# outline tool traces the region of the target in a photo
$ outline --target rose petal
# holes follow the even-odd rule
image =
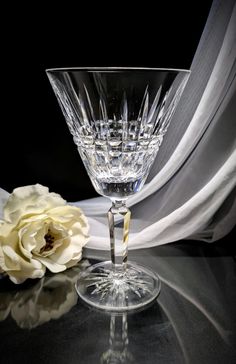
[[[33,278],[31,279],[41,278],[44,276],[46,269],[42,264],[42,268],[40,269],[27,270],[15,271],[8,272],[9,277],[12,282],[16,284],[20,284],[24,282],[26,279]]]
[[[88,232],[88,226],[84,227],[79,224],[81,223],[75,223],[71,229],[72,230],[72,234],[73,241],[77,241],[81,242],[82,246],[83,246],[87,243],[89,239]]]
[[[63,223],[74,221],[80,222],[82,226],[87,227],[88,227],[88,223],[87,219],[80,208],[74,206],[66,205],[67,206],[62,206],[51,209],[46,212],[53,218],[51,219],[55,219],[58,221],[62,220]]]
[[[0,240],[1,242],[1,238],[7,237],[11,232],[14,228],[14,225],[11,224],[6,222],[3,222],[0,226]]]
[[[6,245],[2,247],[2,250],[4,254],[5,258],[5,266],[7,269],[8,270],[19,270],[21,269],[20,260],[20,256],[15,252],[11,246],[6,246]]]
[[[22,216],[30,214],[36,214],[42,213],[46,210],[58,206],[66,205],[66,201],[59,195],[55,193],[49,193],[48,188],[38,184],[35,185],[33,185],[16,188],[10,196],[4,208],[4,219],[9,222],[16,224]]]
[[[69,243],[67,247],[65,249],[65,246],[63,245],[57,249],[57,250],[51,257],[52,261],[56,263],[56,262],[60,264],[65,264],[72,259],[75,252],[73,245],[72,247],[70,240]],[[81,253],[82,246],[77,246],[76,249],[76,254]]]
[[[18,233],[19,239],[19,247],[23,255],[29,259],[33,258],[32,257],[32,255],[31,251],[36,248],[37,245],[36,236],[38,232],[39,226],[38,226],[35,224],[27,224],[24,228],[20,229]],[[42,230],[42,228],[40,225],[40,229]]]
[[[41,222],[48,219],[48,215],[46,213],[42,213],[40,214],[29,214],[23,217],[20,218],[22,219],[18,222],[17,227],[20,228],[24,226],[25,224],[37,222]]]
[[[51,257],[52,260],[59,263],[60,264],[66,264],[71,260],[78,256],[80,257],[82,249],[82,248],[88,241],[88,236],[84,236],[84,234],[79,233],[81,234],[72,235],[70,238],[68,246],[63,245],[59,247]],[[77,259],[80,260],[80,258]]]
[[[66,265],[67,269],[73,267],[75,265],[81,260],[82,256],[82,252],[79,254],[77,255],[79,256],[75,256],[77,257],[69,261]]]
[[[50,224],[45,221],[40,222],[42,223],[29,223],[19,230],[19,243],[22,253],[31,259],[32,253],[34,251],[40,251],[41,248],[45,245],[45,241],[44,237],[48,229],[48,225]],[[29,254],[28,256],[26,252],[30,253],[30,256]]]
[[[66,270],[66,266],[65,265],[61,265],[55,262],[48,258],[40,257],[38,257],[38,260],[50,270],[51,272],[56,273],[61,272],[65,270]]]

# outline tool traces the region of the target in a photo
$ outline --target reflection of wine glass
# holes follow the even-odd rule
[[[158,294],[160,290],[160,282],[158,276],[148,269],[134,263],[127,262],[127,247],[130,218],[130,212],[126,205],[127,198],[141,189],[144,184],[167,129],[175,109],[189,76],[189,71],[164,69],[98,68],[77,68],[67,69],[48,69],[47,73],[79,152],[94,187],[98,193],[111,199],[112,205],[108,213],[108,217],[110,233],[111,261],[99,263],[89,268],[82,273],[77,283],[77,293],[88,303],[99,308],[117,311],[124,311],[138,308],[152,301]],[[119,236],[121,229],[115,229],[116,224],[123,228],[123,235]]]
[[[129,343],[128,334],[128,328],[127,313],[123,313],[122,316],[111,315],[110,326],[109,349],[102,354],[100,362],[102,364],[117,364],[126,363],[126,364],[135,362],[133,355],[129,352],[128,347]]]

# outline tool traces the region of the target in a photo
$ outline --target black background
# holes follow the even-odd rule
[[[45,68],[76,66],[133,66],[156,67],[189,68],[203,30],[212,2],[208,0],[200,2],[171,2],[135,3],[128,9],[128,3],[109,3],[110,5],[96,7],[92,2],[85,5],[78,3],[73,7],[66,4],[62,5],[58,4],[51,8],[40,6],[14,7],[3,14],[6,18],[2,40],[1,51],[3,64],[1,75],[2,100],[0,157],[1,163],[0,186],[10,192],[16,187],[29,184],[40,183],[49,187],[51,191],[57,192],[70,202],[96,196],[95,192],[83,166],[45,73]]]

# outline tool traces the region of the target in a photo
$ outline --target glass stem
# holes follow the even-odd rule
[[[129,229],[131,213],[129,209],[127,208],[126,204],[126,200],[113,200],[112,205],[108,213],[108,217],[110,236],[110,243],[111,259],[113,266],[113,270],[116,270],[117,265],[122,265],[122,270],[125,271],[127,267],[128,249],[128,245]]]

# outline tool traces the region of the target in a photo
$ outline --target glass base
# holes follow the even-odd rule
[[[131,262],[127,263],[127,268],[124,273],[122,265],[116,265],[114,270],[111,260],[90,266],[84,271],[80,273],[78,280],[76,284],[76,289],[79,296],[83,300],[88,304],[100,309],[109,311],[122,312],[139,309],[153,301],[158,295],[160,291],[160,280],[156,273],[135,263]]]

